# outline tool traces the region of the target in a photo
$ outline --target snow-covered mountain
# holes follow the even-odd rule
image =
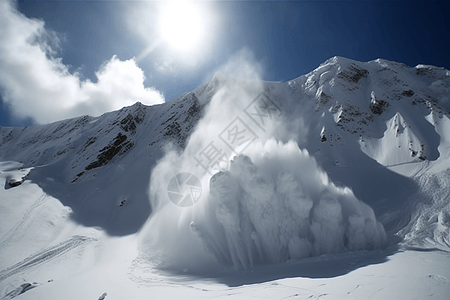
[[[302,101],[315,102],[315,109],[309,124],[310,129],[305,146],[321,163],[332,179],[351,187],[358,197],[372,206],[388,232],[395,233],[399,230],[409,238],[419,238],[421,230],[440,227],[437,221],[437,215],[442,215],[441,221],[447,220],[449,195],[448,189],[450,125],[449,120],[450,71],[432,66],[419,65],[414,68],[401,64],[380,59],[366,63],[361,63],[338,57],[334,57],[309,74],[287,83],[294,91],[300,90]],[[428,245],[432,247],[449,246],[447,229],[447,243],[435,236],[438,244]],[[427,206],[427,214],[418,217],[417,206]],[[408,223],[409,233],[401,229]],[[430,237],[422,236],[422,242]]]
[[[2,138],[1,151],[3,160],[12,160],[23,164],[24,168],[34,167],[30,179],[43,182],[37,182],[40,186],[50,188],[49,194],[57,193],[62,203],[71,207],[74,211],[74,218],[82,218],[82,223],[91,226],[103,226],[112,235],[133,233],[137,231],[150,214],[149,200],[146,194],[151,168],[162,155],[161,148],[170,141],[182,149],[192,130],[202,113],[202,107],[193,92],[167,104],[147,107],[139,103],[95,118],[87,116],[63,121],[47,125],[24,128],[2,128]],[[119,202],[130,197],[134,199],[127,204],[131,208],[122,210],[119,215],[110,216],[111,210]],[[52,178],[56,184],[48,186],[48,178]],[[93,198],[99,199],[102,203],[93,203]],[[8,182],[4,185],[8,189]],[[111,193],[107,197],[104,193]],[[97,195],[101,192],[102,198]]]
[[[277,298],[327,295],[332,299],[353,295],[359,299],[375,295],[385,283],[381,273],[400,269],[393,281],[403,290],[411,282],[400,277],[412,274],[404,267],[418,258],[434,262],[413,273],[411,281],[418,283],[410,294],[398,294],[394,285],[374,298],[408,298],[434,295],[442,300],[450,291],[450,189],[450,70],[422,65],[412,67],[380,59],[368,62],[359,62],[335,56],[310,73],[285,83],[244,81],[218,75],[205,85],[170,102],[149,107],[139,103],[98,117],[85,116],[46,125],[23,128],[0,128],[0,220],[0,297],[26,299],[53,295],[67,299],[96,298],[108,289],[107,299],[123,298],[142,299],[156,286],[158,297],[219,298],[239,291],[228,287],[254,283],[267,292],[257,293],[250,285],[238,294],[242,298],[267,296],[274,279],[289,281],[275,288]],[[179,172],[189,172],[199,177],[203,188],[201,199],[190,208],[181,208],[170,202],[166,194],[171,177]],[[227,154],[221,172],[199,168],[199,158],[213,143],[224,146],[220,155]],[[230,135],[238,126],[253,134],[244,138],[239,149],[230,147]],[[332,281],[326,291],[304,279],[309,277]],[[366,272],[379,279],[363,279],[352,289],[348,283]],[[211,262],[221,267],[195,268]],[[160,272],[168,272],[180,279],[170,279]],[[200,279],[205,277],[217,282],[209,285]],[[414,253],[413,249],[442,250]],[[169,257],[155,259],[159,251]],[[421,284],[423,276],[427,278],[427,285]],[[80,290],[80,284],[93,284]],[[176,285],[177,292],[166,292]],[[230,271],[230,265],[241,271]],[[384,262],[392,254],[392,262]],[[307,285],[310,291],[298,288]]]

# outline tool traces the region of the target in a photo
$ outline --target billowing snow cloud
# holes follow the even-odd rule
[[[249,156],[244,155],[234,158],[228,171],[218,173],[211,178],[210,193],[205,205],[211,214],[215,215],[216,226],[222,230],[211,232],[211,224],[200,219],[194,222],[196,231],[212,254],[222,263],[247,268],[255,264],[283,262],[289,259],[295,259],[353,250],[371,249],[381,247],[386,240],[385,232],[381,224],[376,221],[373,211],[369,206],[358,200],[348,188],[339,188],[330,182],[327,176],[317,165],[314,159],[305,151],[300,150],[294,141],[284,144],[269,140],[263,145],[256,145],[247,151]],[[225,241],[227,248],[217,251]]]
[[[350,189],[335,186],[306,150],[300,150],[294,141],[284,144],[271,139],[263,144],[259,143],[249,148],[245,155],[237,156],[232,160],[229,169],[215,174],[210,180],[209,188],[204,188],[206,197],[190,208],[178,208],[168,201],[149,221],[144,242],[151,245],[148,251],[162,254],[162,261],[167,268],[186,268],[196,271],[203,270],[216,264],[246,269],[255,265],[276,263],[325,254],[341,253],[347,251],[368,250],[383,247],[387,240],[383,226],[376,220],[373,210],[366,204],[356,198]],[[164,236],[158,233],[164,230]]]
[[[382,225],[378,223],[371,208],[356,198],[350,189],[334,185],[308,152],[299,148],[297,139],[302,138],[299,130],[283,117],[270,119],[267,111],[264,128],[258,126],[242,111],[267,88],[259,78],[261,67],[252,60],[248,52],[244,51],[239,53],[220,69],[222,76],[217,75],[211,84],[216,86],[216,91],[183,152],[168,150],[165,156],[152,171],[149,195],[153,212],[141,234],[143,254],[151,255],[164,267],[180,270],[202,271],[219,266],[233,266],[239,269],[245,269],[260,264],[267,264],[325,254],[382,247],[386,241],[386,235]],[[221,165],[221,171],[205,172],[199,166],[198,153],[204,150],[211,157],[214,149],[209,147],[213,142],[217,149],[223,150],[220,140],[221,132],[233,135],[233,128],[238,128],[234,133],[254,131],[259,137],[239,154],[229,154],[230,163]],[[199,178],[202,188],[201,198],[191,207],[178,207],[168,199],[168,183],[178,173],[190,173]],[[248,127],[242,128],[237,118]],[[206,163],[206,156],[199,156]],[[278,114],[272,106],[274,116]],[[258,104],[258,110],[265,106]],[[295,118],[302,118],[296,114]]]
[[[162,94],[153,88],[144,87],[144,81],[145,77],[143,71],[137,65],[134,59],[123,61],[114,56],[102,66],[100,70],[96,72],[97,82],[92,82],[88,80],[81,80],[77,73],[71,74],[60,58],[56,58],[52,49],[51,44],[55,42],[55,37],[45,29],[43,21],[28,18],[16,10],[11,2],[4,0],[0,0],[0,86],[3,99],[11,107],[15,117],[20,118],[32,117],[37,123],[45,123],[86,114],[91,115],[97,115],[129,105],[139,101],[147,105],[151,105],[165,102]]]
[[[446,71],[447,78],[443,80],[439,80],[432,82],[430,86],[429,85],[429,89],[436,93],[436,95],[440,105],[445,109],[450,110],[450,71]]]

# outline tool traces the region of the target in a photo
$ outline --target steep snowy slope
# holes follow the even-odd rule
[[[310,73],[286,83],[243,81],[218,75],[207,84],[171,102],[148,107],[139,103],[98,117],[86,116],[45,125],[22,128],[0,128],[0,298],[34,299],[51,295],[68,299],[97,298],[108,288],[106,299],[145,299],[156,288],[156,297],[219,298],[232,294],[237,298],[260,297],[341,298],[345,296],[408,299],[412,296],[444,298],[450,291],[448,267],[450,238],[450,71],[432,66],[411,67],[381,59],[363,63],[335,56]],[[167,192],[170,179],[179,172],[190,172],[200,179],[203,190],[200,200],[191,207],[178,207],[169,200]],[[203,169],[199,159],[212,144],[218,146],[228,158],[220,164],[223,171]],[[254,135],[242,137],[240,148],[231,149],[229,140],[239,125]],[[412,272],[405,267],[418,259],[433,262]],[[388,271],[395,275],[394,284],[380,292],[387,284],[383,278]],[[440,249],[444,252],[411,252],[407,249]],[[398,289],[414,288],[412,294],[394,293]],[[250,270],[237,273],[228,266]],[[262,293],[251,286],[261,282]],[[356,279],[360,280],[354,288],[348,284]],[[78,287],[87,282],[93,282],[83,290]],[[159,251],[168,257],[156,257]],[[279,265],[261,266],[286,261]]]
[[[437,220],[437,215],[448,216],[448,193],[445,187],[448,183],[450,123],[449,103],[450,71],[442,68],[420,65],[414,68],[380,59],[366,63],[357,62],[335,56],[312,72],[288,83],[294,94],[302,91],[299,102],[315,102],[313,117],[309,122],[310,129],[305,147],[319,160],[332,179],[351,187],[359,198],[372,206],[387,230],[394,233],[410,222],[415,224],[413,231],[421,231],[420,226],[442,226],[437,224],[417,225],[417,206],[427,205],[430,220]],[[424,178],[434,178],[435,186],[432,190]],[[436,238],[438,244],[442,244],[442,238]],[[449,247],[447,241],[443,247]],[[446,231],[448,240],[448,223]]]
[[[163,146],[169,141],[182,150],[189,135],[202,113],[202,107],[193,92],[168,104],[148,107],[138,103],[130,107],[95,118],[86,116],[42,126],[23,128],[1,128],[2,140],[0,147],[3,160],[13,160],[22,164],[24,168],[33,167],[29,179],[39,185],[45,192],[57,196],[63,204],[71,207],[73,211],[73,218],[82,224],[92,226],[100,226],[112,235],[135,233],[148,217],[151,211],[146,193],[151,169],[155,162],[161,155]],[[127,205],[122,208],[119,204],[126,201]]]

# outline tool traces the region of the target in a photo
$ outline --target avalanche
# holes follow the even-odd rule
[[[246,269],[255,265],[276,263],[313,256],[379,248],[386,244],[387,238],[382,225],[376,220],[373,210],[367,205],[356,198],[350,189],[336,186],[329,179],[306,150],[300,150],[295,142],[291,141],[286,144],[278,143],[271,138],[264,145],[257,144],[246,152],[250,156],[242,155],[234,157],[229,169],[217,173],[210,179],[210,194],[190,209],[180,209],[167,202],[165,209],[171,212],[163,218],[157,218],[145,233],[150,236],[150,247],[147,251],[159,250],[166,266],[182,269],[191,264],[191,270],[196,268],[192,265],[199,254],[194,251],[184,251],[188,248],[201,249],[200,245],[193,246],[192,243],[202,243],[205,251],[223,265]],[[178,223],[178,229],[167,236],[158,233],[168,229],[173,222]],[[173,251],[174,244],[179,251]],[[193,264],[202,265],[199,260]],[[172,265],[177,261],[180,265]],[[154,176],[160,176],[157,172]]]

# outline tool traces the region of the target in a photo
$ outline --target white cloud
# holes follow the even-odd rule
[[[77,74],[71,74],[60,58],[55,58],[51,45],[56,37],[45,29],[43,21],[29,18],[18,12],[10,1],[0,0],[0,86],[4,102],[11,106],[14,116],[18,118],[32,117],[37,123],[45,123],[86,114],[91,115],[97,115],[129,105],[139,101],[147,105],[151,105],[164,102],[162,94],[153,88],[146,88],[143,83],[145,79],[144,73],[137,65],[134,59],[123,61],[114,56],[102,66],[96,74],[98,82],[92,82],[88,80],[81,80]]]

